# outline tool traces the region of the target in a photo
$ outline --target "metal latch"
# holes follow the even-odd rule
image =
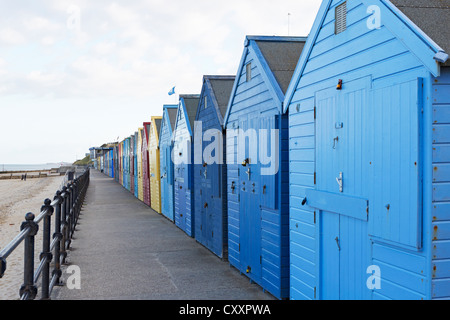
[[[336,180],[339,186],[339,190],[342,194],[343,190],[343,175],[342,171],[339,175],[339,178],[336,178]]]

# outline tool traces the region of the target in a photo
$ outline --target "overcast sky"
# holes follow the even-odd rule
[[[168,96],[168,91],[175,85],[177,94],[200,94],[203,74],[236,74],[246,35],[308,36],[322,0],[208,0],[135,0],[131,1],[83,0],[22,0],[16,1],[0,0],[0,164],[36,164],[65,161],[70,162],[83,157],[90,147],[128,137],[153,116],[162,116],[162,104],[177,103],[178,96]]]

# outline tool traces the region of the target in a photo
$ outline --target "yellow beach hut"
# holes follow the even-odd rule
[[[150,171],[151,198],[151,208],[157,212],[161,214],[161,190],[160,183],[161,183],[160,166],[159,136],[162,121],[162,117],[152,117],[149,140],[149,149]]]

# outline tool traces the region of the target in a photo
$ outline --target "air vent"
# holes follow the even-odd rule
[[[251,81],[252,77],[252,67],[251,63],[248,63],[246,66],[246,82],[247,82]]]
[[[346,1],[340,5],[336,7],[335,12],[335,34],[337,34],[341,33],[345,31],[347,27],[347,8]]]

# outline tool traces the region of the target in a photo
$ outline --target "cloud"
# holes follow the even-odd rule
[[[45,46],[50,46],[54,45],[56,41],[53,37],[49,36],[45,36],[43,39],[42,37],[41,44]]]
[[[61,85],[64,81],[64,75],[60,74],[44,73],[40,71],[31,71],[26,77],[27,80],[31,83],[39,86],[40,90],[44,87],[56,87]]]
[[[30,32],[43,32],[48,33],[48,32],[52,33],[56,32],[61,31],[61,26],[54,22],[50,21],[50,20],[43,17],[37,16],[33,16],[29,15],[31,16],[25,17],[23,19],[23,27],[29,31]]]
[[[251,1],[230,0],[226,2],[218,1],[146,1],[140,0],[125,4],[102,0],[94,2],[90,1],[77,1],[76,11],[71,1],[48,1],[47,6],[35,15],[25,10],[20,14],[22,30],[18,31],[19,25],[0,30],[0,41],[18,46],[39,40],[33,56],[48,56],[48,47],[55,59],[40,68],[39,78],[36,68],[32,66],[27,72],[11,72],[15,77],[30,80],[31,72],[37,79],[41,79],[46,87],[54,86],[59,96],[70,98],[74,95],[90,97],[96,93],[100,95],[106,91],[112,96],[132,94],[146,97],[153,89],[140,92],[142,88],[163,81],[182,82],[181,87],[193,88],[185,74],[201,78],[203,73],[219,73],[234,74],[241,55],[243,41],[246,34],[283,34],[283,30],[287,30],[287,12],[321,1],[308,1],[300,5],[298,1],[286,0],[280,4],[267,0],[260,1],[257,9]],[[80,30],[71,30],[69,21],[79,18]],[[27,40],[22,34],[32,34],[33,39]],[[286,6],[285,10],[280,10],[279,6]]]
[[[3,29],[0,29],[0,43],[4,45],[21,45],[25,43],[26,39],[24,35],[18,31],[12,28],[8,27],[7,27]]]
[[[53,123],[66,122],[68,117],[60,118],[60,106],[80,111],[72,113],[70,119],[74,124],[83,122],[87,127],[86,134],[70,138],[77,147],[79,155],[84,143],[86,149],[98,141],[127,136],[152,115],[161,115],[163,104],[173,100],[166,94],[173,86],[177,86],[177,93],[199,93],[203,74],[235,74],[241,57],[245,36],[249,34],[272,35],[288,35],[288,13],[291,13],[290,35],[307,35],[322,0],[285,0],[281,1],[261,0],[257,2],[246,0],[209,1],[195,0],[136,0],[127,2],[104,0],[47,0],[38,2],[29,0],[22,2],[10,2],[2,10],[0,25],[0,106],[4,116],[16,117],[22,114],[33,115],[33,121],[27,122],[27,130],[40,131],[39,139],[18,133],[16,143],[42,145],[42,141],[56,139],[50,133],[41,131],[37,124],[42,116],[37,110],[49,110]],[[0,127],[0,136],[9,136],[16,126],[12,125]],[[60,153],[57,160],[70,160],[70,150],[66,149],[67,159]],[[84,118],[87,112],[92,116],[88,119]],[[5,153],[9,144],[4,141]],[[62,132],[65,126],[61,124],[59,128]]]

